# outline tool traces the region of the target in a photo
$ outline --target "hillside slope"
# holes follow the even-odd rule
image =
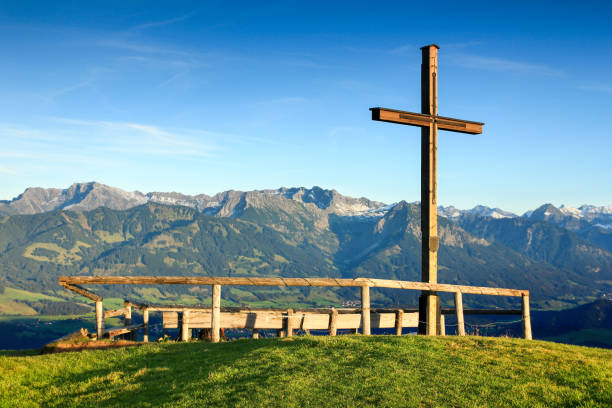
[[[154,344],[135,348],[23,357],[0,357],[0,407],[22,407],[179,406],[183,407],[222,406],[334,407],[341,406],[427,406],[448,407],[477,406],[506,407],[565,407],[569,406],[602,407],[612,405],[612,351],[545,342],[475,337],[428,338],[419,336],[385,337],[340,336],[333,338],[306,337],[286,339],[246,340],[215,344],[205,343]]]
[[[282,194],[301,195],[299,200],[279,194],[245,194],[230,207],[232,216],[209,215],[194,208],[151,203],[121,211],[102,207],[85,212],[57,211],[28,215],[17,215],[0,218],[0,285],[60,297],[67,295],[56,283],[59,275],[163,275],[372,277],[407,280],[420,280],[420,209],[418,205],[401,202],[381,213],[345,214],[341,209],[350,202],[321,190],[317,194],[300,190]],[[439,282],[531,289],[534,308],[561,308],[595,300],[610,290],[612,279],[612,253],[593,246],[576,234],[551,224],[513,219],[475,219],[472,223],[454,222],[440,217]],[[268,306],[340,305],[343,300],[355,300],[358,294],[352,290],[296,289],[233,288],[224,293],[224,299],[232,305]],[[209,298],[209,288],[148,288],[118,286],[100,293],[106,297],[128,296],[148,302],[202,303]],[[373,294],[373,305],[415,305],[417,292],[380,290]],[[517,306],[511,298],[474,296],[469,299],[469,306]],[[369,208],[358,199],[352,209]]]

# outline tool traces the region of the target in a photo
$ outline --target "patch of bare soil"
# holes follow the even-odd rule
[[[113,341],[105,340],[97,341],[93,340],[87,341],[76,341],[72,340],[60,341],[48,344],[43,347],[42,352],[44,354],[77,351],[96,349],[105,349],[121,347],[130,347],[139,346],[145,343],[126,340],[119,340]]]

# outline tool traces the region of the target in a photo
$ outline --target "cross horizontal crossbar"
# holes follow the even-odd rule
[[[99,284],[103,285],[118,284],[174,284],[197,285],[229,285],[252,286],[302,286],[325,287],[375,287],[446,292],[451,293],[457,292],[486,295],[509,296],[528,296],[530,291],[524,290],[444,284],[393,280],[362,278],[349,279],[321,278],[241,277],[211,277],[207,276],[197,277],[157,276],[62,276],[58,278],[60,284],[68,289],[73,290],[74,285],[80,285]]]
[[[437,129],[470,134],[481,134],[484,123],[477,122],[458,119],[424,114],[404,111],[378,107],[370,108],[372,112],[372,120],[402,124],[423,127],[428,127],[433,123],[437,124]]]

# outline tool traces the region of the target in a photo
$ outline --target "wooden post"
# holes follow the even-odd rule
[[[437,335],[439,325],[438,321],[439,313],[439,296],[437,295],[425,294],[427,295],[421,295],[419,299],[419,334],[421,334],[421,330],[424,329],[426,335],[431,336]],[[425,311],[425,321],[421,320],[421,312],[423,308]],[[428,292],[432,294],[436,292]]]
[[[336,336],[337,334],[337,325],[338,311],[334,308],[333,307],[331,311],[330,318],[329,335],[332,336]]]
[[[442,314],[440,314],[439,317],[439,324],[438,333],[440,336],[444,336],[446,335],[445,330],[445,316]]]
[[[402,335],[403,325],[404,309],[398,309],[396,313],[396,319],[395,323],[396,333],[397,337]]]
[[[436,121],[431,121],[429,126],[421,128],[421,220],[422,242],[422,282],[437,283],[437,253],[438,249],[437,214],[437,141],[438,126]],[[430,45],[421,48],[422,52],[421,79],[421,113],[436,117],[438,113],[437,104],[437,73],[438,69],[437,56],[439,47],[435,45]],[[421,293],[419,304],[419,334],[436,335],[438,324],[437,319],[438,315],[439,299],[436,292],[430,291]]]
[[[102,338],[102,334],[104,327],[104,319],[103,304],[102,300],[98,300],[100,301],[96,301],[95,305],[96,311],[96,322],[97,336],[97,340],[100,340]]]
[[[530,340],[532,339],[532,335],[530,315],[529,296],[528,294],[522,296],[522,322],[524,338]]]
[[[252,332],[252,338],[255,339],[259,339],[259,333],[258,329],[256,329],[254,328]]]
[[[455,304],[458,332],[457,334],[460,336],[464,336],[466,335],[465,331],[464,314],[462,299],[462,292],[455,292],[454,296],[455,300]]]
[[[132,307],[130,303],[131,302],[125,301],[124,304],[125,311],[124,316],[124,326],[130,326],[132,323]],[[135,332],[130,332],[122,336],[124,339],[133,340],[135,336]]]
[[[362,305],[362,331],[363,335],[371,335],[370,310],[370,290],[369,286],[362,286],[362,297],[361,301]]]
[[[143,311],[143,322],[144,326],[143,333],[143,342],[148,342],[149,340],[149,310],[145,308]]]
[[[292,337],[294,333],[294,324],[293,309],[288,309],[287,312],[286,331],[287,329],[286,336],[288,337]]]
[[[212,342],[215,343],[220,341],[220,314],[221,292],[221,285],[214,284],[212,288],[212,310],[211,329],[212,333],[211,334]]]
[[[182,314],[181,335],[181,340],[186,342],[190,340],[189,323],[189,314],[190,314],[189,310],[184,310]]]
[[[130,302],[126,301],[124,302],[124,306],[126,310],[124,314],[124,325],[127,326],[131,325],[132,317],[132,307]]]

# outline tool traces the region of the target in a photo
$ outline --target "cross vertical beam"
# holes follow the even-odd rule
[[[426,127],[421,127],[421,220],[422,242],[422,272],[421,281],[430,283],[437,283],[437,256],[438,244],[437,221],[437,140],[438,126],[435,120]],[[429,45],[422,48],[421,83],[421,113],[434,117],[438,115],[437,99],[438,45]],[[439,327],[438,318],[439,298],[436,292],[422,291],[419,300],[419,334],[436,335]]]
[[[379,107],[370,108],[373,120],[420,127],[421,131],[421,219],[422,241],[422,282],[437,284],[437,254],[439,243],[437,227],[437,139],[438,129],[467,134],[482,134],[483,123],[447,117],[438,116],[437,92],[438,66],[437,56],[439,47],[433,44],[421,48],[422,54],[421,77],[421,113],[417,113]],[[440,304],[438,294],[434,291],[422,291],[419,300],[419,334],[435,335],[440,334]]]

